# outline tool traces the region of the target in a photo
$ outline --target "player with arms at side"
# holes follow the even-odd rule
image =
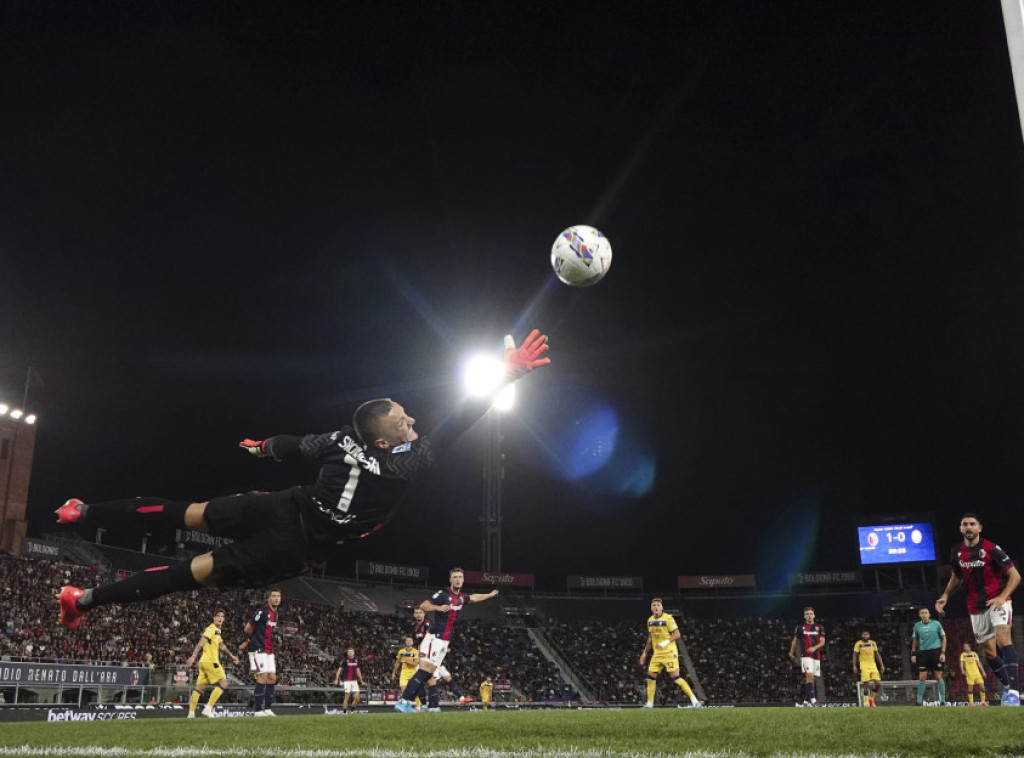
[[[879,691],[881,680],[881,675],[885,670],[878,646],[871,638],[869,630],[862,630],[860,639],[855,644],[853,654],[853,672],[858,674],[858,665],[859,663],[860,682],[871,687],[871,695],[864,694],[864,705],[868,707],[877,707],[875,697]]]
[[[243,631],[248,638],[239,648],[248,651],[251,672],[255,677],[257,682],[254,691],[253,715],[257,717],[272,717],[277,715],[270,709],[274,702],[274,694],[276,683],[276,658],[274,650],[273,632],[278,623],[278,610],[282,596],[279,589],[274,588],[267,591],[266,604],[256,609]]]
[[[415,420],[396,402],[385,397],[363,403],[355,412],[352,424],[330,433],[302,436],[279,435],[262,441],[244,439],[239,446],[258,457],[303,457],[320,465],[315,483],[270,493],[249,493],[194,502],[145,497],[89,505],[73,497],[57,510],[58,522],[88,530],[132,521],[158,528],[187,528],[236,540],[178,566],[142,572],[120,582],[84,590],[67,584],[59,593],[60,623],[74,629],[88,610],[109,604],[141,602],[171,593],[206,587],[221,588],[260,587],[300,574],[341,544],[368,536],[388,522],[413,481],[434,465],[436,454],[456,439],[487,411],[491,397],[464,402],[428,435],[420,436],[414,429]],[[505,385],[548,363],[546,337],[533,330],[518,349],[510,336],[505,338]]]
[[[972,650],[970,643],[965,642],[962,647],[963,651],[960,656],[960,668],[965,681],[970,706],[987,706],[984,675],[981,668],[981,662],[977,653]],[[978,690],[980,699],[976,704],[974,698],[975,686]]]
[[[483,711],[487,711],[492,700],[493,692],[493,682],[491,677],[488,673],[480,686],[479,691]]]
[[[917,691],[917,704],[922,706],[928,673],[932,671],[937,684],[940,705],[946,703],[944,674],[947,640],[942,624],[931,618],[929,608],[920,608],[919,613],[920,620],[914,625],[911,653],[911,663],[918,668],[919,680]]]
[[[975,637],[990,667],[1004,687],[1000,704],[1008,706],[1020,706],[1020,684],[1018,654],[1012,641],[1012,605],[1010,597],[1021,581],[1021,575],[1007,554],[1000,546],[981,537],[983,524],[975,513],[965,513],[960,522],[961,543],[953,548],[951,555],[952,574],[944,591],[935,604],[936,611],[943,613],[949,598],[961,584],[966,588],[968,609]]]
[[[644,667],[648,653],[652,653],[646,675],[647,700],[642,708],[653,708],[658,674],[664,669],[669,675],[673,683],[680,687],[690,700],[692,708],[700,708],[701,704],[679,671],[678,648],[676,642],[680,637],[680,632],[673,616],[664,612],[662,598],[654,598],[651,603],[651,615],[647,621],[647,641],[640,657],[640,665]]]
[[[813,607],[807,606],[803,612],[804,622],[796,627],[790,646],[789,657],[791,661],[797,662],[796,654],[799,649],[800,655],[799,664],[804,677],[803,690],[804,701],[799,705],[808,706],[815,706],[819,703],[816,697],[816,679],[821,677],[821,657],[820,652],[826,641],[823,625],[815,622],[815,613]]]
[[[202,715],[210,718],[214,717],[214,707],[228,685],[227,680],[220,662],[219,652],[223,642],[222,629],[225,618],[225,610],[217,610],[214,614],[212,622],[204,631],[191,655],[186,661],[186,665],[191,666],[199,656],[199,670],[195,687],[190,698],[188,718],[194,718],[198,703],[208,684],[216,684],[208,700],[202,711]],[[238,664],[239,660],[226,646],[224,650],[234,663]]]
[[[408,635],[405,639],[405,645],[397,651],[395,664],[391,676],[391,681],[395,682],[397,677],[400,692],[404,691],[408,683],[415,674],[419,667],[419,649],[414,643],[414,638]],[[415,698],[416,710],[418,711],[420,706],[419,697]]]
[[[350,647],[346,649],[346,657],[336,671],[334,681],[335,687],[343,682],[344,694],[342,713],[349,713],[350,696],[352,700],[351,704],[353,709],[358,705],[360,698],[359,685],[366,686],[356,657],[354,648]]]
[[[415,712],[413,700],[420,689],[433,678],[442,664],[448,649],[457,615],[469,603],[482,602],[498,595],[497,588],[486,594],[475,593],[467,595],[462,592],[464,573],[461,568],[454,568],[450,571],[449,586],[436,592],[431,598],[422,602],[420,606],[425,612],[433,613],[428,632],[421,643],[419,669],[409,683],[394,708],[403,713]],[[440,711],[436,687],[430,687],[428,710],[432,712]]]

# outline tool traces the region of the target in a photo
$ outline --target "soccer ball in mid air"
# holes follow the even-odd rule
[[[587,225],[576,225],[568,228],[558,235],[552,247],[551,256],[552,267],[559,280],[568,285],[576,287],[589,287],[603,279],[611,265],[612,257],[612,248],[608,238],[595,228]]]

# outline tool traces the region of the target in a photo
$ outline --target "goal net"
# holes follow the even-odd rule
[[[901,705],[916,705],[919,680],[895,680],[893,681],[882,681],[875,701],[878,706]],[[937,705],[939,701],[937,681],[930,679],[925,682],[924,705]],[[860,705],[864,706],[864,697],[872,693],[867,683],[857,683],[857,701]]]

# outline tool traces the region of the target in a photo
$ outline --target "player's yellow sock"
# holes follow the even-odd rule
[[[646,680],[647,702],[653,702],[655,697],[656,685],[656,681],[649,678]]]
[[[217,702],[223,693],[224,690],[219,686],[216,686],[211,694],[207,705],[212,708]]]
[[[968,692],[969,705],[974,703],[974,696],[973,692]]]
[[[980,695],[980,702],[986,702],[986,694],[984,690],[983,690],[979,693]]]
[[[191,694],[189,706],[189,710],[193,712],[196,710],[201,694],[198,690],[194,689]]]
[[[693,699],[693,692],[692,690],[686,681],[681,675],[673,681],[684,691],[688,698]]]

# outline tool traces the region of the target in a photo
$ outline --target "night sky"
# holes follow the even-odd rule
[[[856,567],[856,525],[907,514],[934,514],[943,559],[963,510],[977,510],[1012,557],[1023,558],[1024,430],[1024,150],[999,2],[760,3],[695,3],[4,3],[0,14],[0,400],[20,404],[28,365],[40,374],[28,404],[41,418],[29,507],[32,535],[49,529],[50,511],[71,496],[95,501],[140,494],[192,499],[312,481],[313,468],[255,460],[236,447],[240,438],[334,430],[367,398],[393,396],[426,431],[461,394],[458,366],[467,354],[538,327],[550,336],[552,365],[520,382],[517,410],[503,421],[506,466],[502,569],[536,573],[539,586],[558,589],[566,574],[643,575],[649,588],[673,588],[676,574],[755,573],[764,588],[791,570]],[[483,429],[469,432],[380,535],[340,554],[331,567],[350,574],[355,557],[444,568],[480,566]],[[557,232],[577,222],[593,224],[610,236],[616,258],[606,280],[580,291],[556,283],[547,258]]]

